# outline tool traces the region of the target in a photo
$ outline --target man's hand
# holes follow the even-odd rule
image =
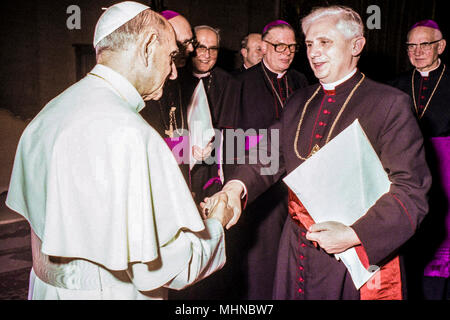
[[[340,253],[356,245],[360,244],[360,241],[354,230],[350,227],[338,222],[332,221],[314,224],[309,228],[309,229],[306,235],[306,238],[311,241],[316,241],[322,249],[323,248],[328,254],[335,254]]]
[[[212,142],[209,142],[207,146],[203,149],[195,145],[192,148],[193,157],[198,161],[203,161],[208,158],[211,154],[212,150]]]
[[[222,192],[217,194],[217,200],[215,204],[211,209],[209,216],[206,218],[213,218],[217,219],[221,223],[224,228],[230,221],[233,217],[234,216],[233,209],[227,205],[228,201],[228,198],[226,193]]]
[[[209,217],[213,214],[217,207],[219,203],[225,199],[223,196],[225,195],[227,200],[227,206],[233,210],[233,216],[226,226],[227,229],[229,229],[236,224],[240,217],[242,209],[241,208],[241,195],[243,191],[243,187],[240,183],[231,181],[226,184],[223,189],[212,196],[204,200],[200,205],[203,210],[202,212],[204,216]]]

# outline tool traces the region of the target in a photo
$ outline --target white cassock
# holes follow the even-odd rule
[[[6,204],[27,219],[32,229],[33,263],[30,279],[29,299],[165,299],[169,288],[180,289],[205,277],[222,267],[225,263],[224,230],[217,219],[202,220],[174,157],[161,137],[138,113],[145,105],[137,90],[122,76],[108,67],[98,64],[86,77],[49,102],[25,129],[18,146]]]

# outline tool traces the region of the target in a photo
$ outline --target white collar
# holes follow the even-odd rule
[[[426,71],[420,71],[416,69],[421,75],[423,77],[428,77],[430,72],[435,70],[439,68],[441,63],[441,61],[442,60],[438,59],[438,63],[437,67],[434,68],[430,70]]]
[[[88,75],[96,76],[103,79],[109,86],[112,90],[126,101],[132,108],[138,112],[142,110],[145,106],[145,103],[141,96],[134,86],[123,76],[119,73],[112,69],[104,65],[100,64],[96,64],[96,66],[92,69]]]
[[[193,72],[194,77],[201,79],[202,78],[206,77],[210,75],[210,72],[203,73],[199,73]]]
[[[281,73],[278,73],[274,71],[268,67],[264,60],[264,59],[263,57],[262,61],[265,67],[272,72],[276,74],[277,74],[277,78],[282,78],[285,74],[287,71],[287,70]]]
[[[357,69],[358,68],[354,68],[352,72],[351,72],[347,75],[339,80],[336,81],[332,83],[322,83],[321,81],[321,84],[324,90],[334,90],[336,86],[337,86],[343,83],[347,80],[349,79],[356,73]]]

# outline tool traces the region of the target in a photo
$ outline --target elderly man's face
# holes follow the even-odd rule
[[[144,99],[145,101],[152,100],[159,100],[163,93],[163,87],[167,79],[175,80],[177,76],[177,71],[174,62],[174,57],[178,52],[178,48],[175,39],[175,35],[173,30],[169,25],[166,31],[161,31],[161,38],[157,40],[153,47],[150,58],[151,62],[149,65],[151,69],[146,72],[147,81],[148,85]]]
[[[261,35],[259,34],[250,34],[248,38],[247,47],[242,49],[241,50],[245,66],[248,68],[260,62],[262,58],[262,42]]]
[[[323,83],[331,83],[341,79],[350,73],[354,69],[356,65],[353,59],[352,50],[352,40],[346,38],[343,33],[336,28],[336,19],[324,18],[312,23],[305,34],[305,42],[307,49],[307,54],[310,65],[316,77]]]
[[[287,48],[282,52],[276,52],[274,45],[281,44],[291,45],[292,44],[296,44],[295,33],[291,30],[286,28],[274,27],[268,33],[262,43],[262,47],[264,56],[264,61],[269,69],[277,73],[282,73],[288,69],[294,58],[296,52],[291,52],[289,48]]]
[[[194,50],[194,39],[189,22],[182,16],[179,15],[169,20],[169,22],[172,26],[175,32],[176,36],[176,40],[179,48],[179,52],[175,58],[175,64],[177,68],[184,67],[188,58],[190,53]]]
[[[440,54],[444,51],[445,45],[445,40],[442,40],[427,46],[429,48],[421,48],[420,44],[440,40],[441,37],[435,29],[423,26],[414,28],[409,34],[407,43],[412,44],[416,44],[416,48],[412,51],[408,50],[408,56],[411,63],[414,66],[420,71],[426,71],[431,70],[438,66],[438,59]]]
[[[216,33],[211,30],[207,29],[201,29],[196,32],[196,36],[198,44],[195,57],[192,58],[192,62],[193,66],[195,72],[200,73],[205,73],[209,71],[213,68],[217,61],[219,47],[218,46],[218,39]]]

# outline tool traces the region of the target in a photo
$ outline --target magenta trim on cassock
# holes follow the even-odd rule
[[[447,202],[446,215],[444,226],[446,232],[446,236],[443,240],[438,249],[434,253],[434,257],[427,265],[424,271],[424,276],[435,277],[439,277],[448,278],[450,275],[449,267],[450,263],[450,137],[435,137],[430,139],[435,152],[438,163],[437,165],[439,170],[441,186],[443,193],[446,197]]]

